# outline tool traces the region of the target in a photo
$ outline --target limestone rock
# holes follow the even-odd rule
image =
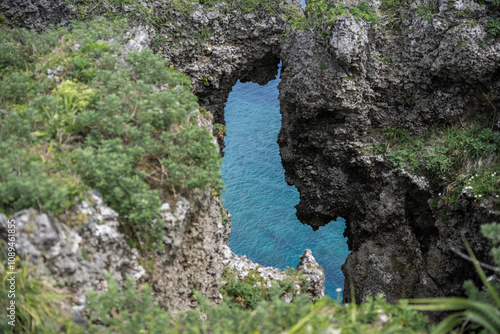
[[[171,310],[187,310],[193,306],[192,293],[193,289],[200,291],[210,300],[216,303],[220,303],[219,282],[223,269],[223,252],[227,244],[231,225],[230,219],[224,224],[221,217],[221,200],[206,193],[196,199],[188,199],[180,196],[174,206],[164,202],[162,209],[162,218],[164,222],[164,236],[165,249],[157,253],[151,261],[155,269],[146,279],[151,285],[157,299],[164,308]]]
[[[47,29],[51,25],[65,25],[69,23],[72,17],[72,13],[73,7],[66,4],[66,0],[42,0],[38,1],[32,0],[9,0],[1,2],[0,7],[4,16],[10,21],[24,27],[38,29]]]
[[[478,279],[471,264],[456,256],[450,249],[457,248],[464,251],[460,233],[465,232],[474,250],[483,258],[488,258],[489,245],[480,233],[480,224],[499,220],[500,214],[488,201],[477,201],[465,195],[454,204],[438,202],[437,207],[429,204],[445,186],[391,166],[384,157],[373,153],[373,146],[378,140],[374,134],[385,128],[403,128],[416,135],[434,127],[449,124],[470,124],[479,112],[490,120],[494,129],[499,130],[500,86],[500,40],[487,33],[485,17],[496,15],[490,6],[482,6],[473,1],[462,0],[450,7],[448,2],[441,0],[439,13],[424,20],[418,13],[418,3],[405,8],[404,19],[396,25],[397,29],[377,27],[349,18],[340,18],[334,27],[328,45],[314,30],[292,31],[283,42],[281,56],[283,63],[282,80],[279,87],[282,118],[282,128],[278,140],[287,183],[296,186],[301,195],[296,214],[300,220],[316,229],[339,217],[345,218],[347,227],[345,233],[351,253],[342,269],[346,276],[345,290],[349,292],[349,283],[352,278],[357,301],[382,291],[391,302],[403,297],[424,297],[462,294],[463,280]],[[372,1],[375,11],[380,10],[380,2]],[[394,22],[381,22],[390,27]]]
[[[368,26],[364,21],[360,20],[356,21],[353,16],[346,17],[341,15],[333,29],[329,44],[331,45],[331,50],[337,59],[347,66],[356,65],[365,61],[366,60],[365,47],[368,42]]]
[[[105,206],[99,193],[90,192],[91,200],[86,200],[80,203],[77,209],[77,215],[85,220],[79,228],[71,227],[58,221],[49,215],[44,213],[39,214],[35,209],[28,209],[16,213],[11,217],[16,223],[16,244],[17,254],[29,260],[32,264],[37,266],[37,273],[51,275],[53,279],[72,294],[72,300],[77,310],[85,304],[88,290],[101,291],[106,289],[105,272],[109,272],[121,284],[127,276],[132,276],[136,281],[145,275],[145,271],[138,262],[138,253],[136,249],[131,249],[125,236],[118,231],[119,223],[117,213],[109,207]],[[6,235],[5,226],[2,222],[5,218],[0,217],[0,236],[4,239]]]
[[[120,232],[121,223],[118,214],[104,203],[100,194],[92,190],[89,200],[82,201],[75,210],[74,215],[82,220],[80,227],[69,226],[44,213],[40,214],[34,209],[23,210],[11,216],[16,222],[17,234],[16,245],[17,253],[24,258],[29,259],[32,265],[36,265],[38,273],[53,276],[54,280],[70,292],[74,305],[73,312],[77,319],[86,302],[86,297],[89,290],[100,291],[106,290],[105,271],[121,284],[128,275],[138,282],[149,282],[152,286],[156,298],[167,310],[185,310],[192,307],[190,297],[193,289],[199,290],[209,299],[215,302],[220,302],[219,289],[219,280],[223,269],[222,258],[222,251],[227,242],[231,222],[223,224],[220,215],[220,199],[206,195],[196,200],[191,200],[181,197],[175,204],[175,210],[170,210],[170,205],[166,203],[162,206],[165,236],[165,250],[156,254],[151,260],[156,270],[147,273],[139,263],[139,252],[129,246],[127,237]],[[4,240],[7,236],[7,218],[0,214],[0,237]]]
[[[324,285],[325,281],[325,277],[323,269],[319,266],[312,254],[312,250],[306,249],[303,255],[299,256],[300,260],[295,270],[304,272],[308,277],[309,286],[308,287],[307,292],[312,300],[324,297],[325,286]]]
[[[254,274],[260,275],[269,289],[272,285],[272,281],[285,280],[293,280],[297,295],[301,294],[302,288],[296,276],[276,268],[272,267],[266,267],[253,262],[244,256],[239,256],[233,253],[228,246],[223,246],[223,258],[222,263],[224,267],[228,267],[235,270],[237,275],[237,279],[242,280],[249,275],[250,271],[254,271]],[[325,277],[323,270],[317,263],[310,250],[306,249],[299,262],[296,268],[296,272],[300,275],[304,275],[309,284],[307,290],[310,300],[324,297],[325,285],[324,287]],[[284,294],[283,300],[289,302],[295,297],[290,294]]]

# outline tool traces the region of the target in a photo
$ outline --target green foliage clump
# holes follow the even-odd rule
[[[190,79],[168,66],[168,61],[148,50],[129,53],[126,58],[127,66],[117,60],[119,45],[109,45],[101,39],[121,40],[124,30],[123,21],[111,22],[101,19],[88,23],[76,23],[69,29],[59,28],[46,35],[39,35],[23,30],[9,30],[0,32],[0,40],[11,45],[9,49],[0,49],[0,59],[9,65],[0,75],[0,121],[0,181],[3,185],[0,189],[0,211],[9,212],[32,206],[58,215],[74,205],[76,197],[85,197],[88,189],[93,188],[101,192],[107,204],[115,208],[128,224],[128,230],[143,249],[161,248],[162,230],[158,217],[162,201],[181,192],[213,190],[218,193],[222,186],[219,169],[220,158],[208,130],[198,127],[198,117],[204,117],[190,88]],[[58,80],[48,80],[46,72],[58,68]],[[19,64],[11,51],[16,51],[25,64]],[[37,50],[24,45],[34,45],[38,37]]]
[[[444,181],[447,185],[443,196],[448,201],[454,201],[459,194],[464,190],[477,198],[488,196],[499,203],[500,189],[499,178],[497,172],[500,168],[500,133],[492,130],[488,127],[477,125],[468,129],[452,126],[441,129],[425,135],[412,136],[404,129],[385,129],[384,134],[385,147],[378,145],[378,153],[385,151],[390,164],[394,167],[401,167],[415,174],[423,175],[441,187]]]
[[[409,5],[408,0],[382,0],[380,8],[391,28],[396,29],[401,23]]]
[[[489,21],[487,25],[488,31],[489,34],[496,37],[496,36],[500,36],[500,18],[494,17],[492,17],[490,21]]]
[[[305,14],[294,18],[291,20],[291,24],[297,29],[301,30],[311,28],[315,29],[322,38],[329,36],[339,16],[347,16],[351,15],[357,19],[361,19],[374,24],[379,24],[379,19],[374,10],[363,1],[356,6],[347,7],[345,4],[341,3],[334,6],[334,3],[328,2],[324,0],[312,0],[306,7]]]
[[[500,267],[500,224],[498,223],[492,223],[490,224],[486,224],[481,226],[482,234],[487,238],[491,240],[494,245],[496,245],[496,247],[492,247],[491,254],[494,260],[498,267]]]
[[[383,56],[375,55],[374,58],[379,60],[380,61],[384,63],[391,63],[391,64],[393,63],[392,58],[385,56]]]
[[[429,23],[431,23],[434,16],[434,15],[439,13],[439,8],[438,3],[434,3],[436,4],[423,5],[419,5],[417,8],[417,13],[420,18],[428,22]]]
[[[266,1],[262,0],[235,0],[231,1],[215,0],[195,0],[195,2],[184,0],[171,0],[172,7],[179,13],[186,15],[190,13],[194,7],[192,3],[198,3],[203,5],[204,10],[209,10],[218,4],[221,10],[226,12],[232,10],[240,11],[242,15],[250,14],[251,13],[256,15],[261,18],[265,16],[276,14],[284,0],[270,0]]]
[[[75,12],[79,20],[85,21],[86,20],[91,20],[96,17],[104,17],[109,20],[113,21],[125,18],[133,20],[139,18],[139,20],[146,20],[151,11],[137,0],[111,0],[104,2],[96,0],[68,0],[68,3],[76,7]]]
[[[237,272],[226,267],[220,280],[227,282],[220,289],[224,299],[230,302],[238,304],[240,307],[254,309],[258,303],[265,299],[268,290],[266,285],[262,284],[264,282],[260,275],[253,272],[249,273],[247,277],[243,280],[239,280],[235,277]],[[260,285],[256,286],[257,282]]]
[[[368,6],[365,2],[361,2],[356,6],[350,7],[350,12],[355,18],[359,18],[363,20],[368,22],[372,22],[373,24],[377,24],[379,23],[379,19],[378,17],[371,7]]]
[[[261,16],[266,15],[272,15],[277,13],[280,4],[284,2],[284,0],[236,0],[234,1],[230,1],[231,7],[233,9],[240,10],[243,15],[250,13],[254,13]]]
[[[286,303],[281,300],[279,289],[273,290],[270,297],[255,303],[252,308],[243,308],[225,300],[221,306],[214,306],[199,293],[194,291],[194,298],[198,303],[198,309],[173,315],[161,310],[151,296],[151,291],[146,285],[138,291],[133,287],[133,282],[130,278],[122,289],[114,282],[109,280],[109,290],[101,294],[91,296],[89,308],[91,312],[90,332],[98,332],[98,323],[105,326],[104,332],[109,333],[238,333],[316,333],[327,332],[339,328],[345,333],[383,333],[403,331],[407,333],[426,333],[430,325],[427,318],[421,314],[402,305],[392,305],[387,303],[381,295],[374,299],[370,298],[360,305],[352,304],[342,306],[326,297],[311,303],[306,295],[296,297],[292,303]]]
[[[91,292],[89,295],[89,304],[88,309],[90,312],[89,333],[168,333],[167,329],[172,327],[170,322],[171,316],[160,307],[152,295],[152,290],[145,284],[139,291],[134,288],[134,280],[129,276],[125,282],[123,288],[120,288],[116,281],[112,280],[108,277],[108,290],[104,293],[96,294]],[[105,325],[104,331],[98,324]]]
[[[233,304],[245,309],[254,309],[262,300],[270,300],[274,295],[281,296],[287,293],[294,295],[298,292],[305,293],[308,287],[308,283],[307,279],[302,272],[297,272],[291,268],[285,271],[286,274],[284,280],[271,281],[271,287],[268,288],[269,281],[263,278],[257,270],[250,270],[248,274],[244,279],[240,280],[236,277],[237,275],[236,270],[226,267],[221,278],[221,282],[226,282],[219,288],[227,303]],[[296,284],[300,285],[300,291],[297,291]]]

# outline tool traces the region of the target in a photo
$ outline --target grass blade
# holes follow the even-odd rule
[[[488,280],[486,275],[479,264],[479,263],[468,242],[464,235],[462,235],[462,238],[467,251],[469,255],[473,260],[473,263],[483,283],[487,288],[492,297],[495,301],[497,305],[498,308],[500,308],[500,298],[493,287]]]

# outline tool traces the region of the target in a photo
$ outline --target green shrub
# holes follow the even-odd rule
[[[385,144],[378,144],[379,147],[385,146],[388,160],[392,167],[401,167],[415,174],[424,175],[435,184],[442,184],[444,180],[448,184],[443,192],[447,203],[454,202],[463,189],[476,198],[489,196],[500,205],[500,189],[499,182],[500,176],[496,174],[500,168],[500,133],[492,131],[490,127],[476,125],[466,130],[457,126],[450,126],[425,134],[410,136],[406,130],[398,129],[387,129],[383,130]]]
[[[335,2],[327,2],[323,0],[312,0],[307,6],[305,10],[305,15],[300,15],[291,19],[290,22],[295,28],[300,30],[312,28],[315,29],[320,37],[325,38],[330,35],[333,28],[336,23],[339,16],[347,16],[352,15],[354,18],[363,20],[375,24],[379,24],[379,19],[374,10],[363,1],[356,6],[347,7],[345,4],[341,3],[334,6]]]
[[[492,17],[487,26],[488,28],[488,33],[493,36],[495,36],[495,37],[500,35],[500,19],[496,17]]]
[[[16,289],[15,294],[15,327],[8,324],[11,319],[6,317],[6,310],[12,299],[9,298],[10,283],[6,280],[13,276],[4,264],[4,261],[0,261],[0,307],[2,311],[0,318],[0,331],[3,333],[55,333],[57,326],[63,325],[66,320],[62,314],[60,308],[60,303],[65,297],[61,290],[55,288],[48,283],[49,277],[35,275],[36,267],[30,266],[25,262],[18,259],[16,262],[17,266],[15,277],[15,285]],[[0,243],[3,249],[3,243]]]
[[[417,8],[417,13],[420,18],[428,22],[429,23],[431,23],[434,16],[434,15],[439,13],[439,9],[438,4],[431,4],[429,5],[419,5]]]
[[[126,66],[117,61],[118,46],[97,39],[121,39],[125,30],[122,21],[111,23],[100,19],[89,23],[73,24],[71,31],[62,28],[48,35],[39,35],[41,49],[26,50],[23,45],[26,39],[35,39],[36,35],[20,30],[12,30],[11,34],[3,32],[1,36],[14,46],[11,50],[0,49],[0,58],[13,63],[12,49],[27,56],[28,69],[15,67],[0,75],[0,101],[8,111],[0,114],[0,182],[0,210],[10,212],[31,206],[58,214],[68,209],[91,188],[101,192],[106,203],[114,208],[124,218],[131,236],[142,249],[161,248],[162,232],[159,210],[162,202],[178,193],[194,194],[199,191],[212,190],[218,194],[222,186],[219,169],[220,158],[208,130],[197,127],[199,117],[204,117],[190,88],[190,79],[169,67],[169,61],[148,50],[128,53]],[[44,73],[59,66],[63,69],[57,76],[64,79],[57,83],[46,78]],[[54,40],[59,42],[52,51],[47,48]],[[75,44],[81,44],[77,51],[72,50]],[[34,77],[43,78],[37,82]]]
[[[377,24],[379,23],[379,19],[378,17],[371,7],[368,6],[365,2],[361,2],[356,6],[349,9],[351,14],[356,18],[359,18],[365,21],[375,23],[373,24]]]
[[[152,291],[146,284],[138,292],[134,287],[134,280],[128,276],[122,289],[119,287],[116,281],[112,280],[108,277],[108,290],[104,293],[97,294],[90,292],[89,297],[90,324],[89,333],[168,333],[168,328],[172,328],[170,321],[170,317],[158,304],[152,295]],[[99,323],[105,326],[105,330],[100,329]]]
[[[164,312],[152,298],[150,289],[145,286],[138,291],[134,289],[132,280],[128,279],[124,287],[119,288],[116,282],[108,281],[109,291],[97,295],[93,294],[89,299],[92,323],[89,332],[99,332],[97,324],[104,324],[106,333],[219,333],[224,334],[245,333],[318,333],[331,331],[336,328],[341,328],[343,333],[387,333],[391,332],[422,333],[429,331],[429,323],[426,317],[403,305],[390,305],[380,294],[376,299],[368,298],[366,302],[359,305],[351,304],[342,306],[328,298],[324,298],[311,303],[306,295],[295,298],[292,303],[285,303],[280,298],[280,290],[276,290],[269,298],[255,303],[251,309],[243,308],[231,302],[224,301],[221,306],[214,306],[198,292],[193,293],[193,298],[198,304],[198,309],[174,315]],[[384,317],[386,321],[381,321],[379,317]]]

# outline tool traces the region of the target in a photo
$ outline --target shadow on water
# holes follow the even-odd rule
[[[314,232],[311,228],[300,223],[296,217],[294,207],[299,201],[299,194],[295,187],[287,185],[284,179],[284,170],[282,166],[277,139],[281,124],[278,96],[279,72],[277,78],[264,86],[252,83],[237,82],[229,96],[225,111],[225,118],[229,133],[225,139],[225,155],[223,159],[222,178],[227,188],[223,193],[224,205],[232,215],[232,230],[229,240],[230,247],[237,255],[245,255],[253,261],[263,265],[277,267],[283,269],[296,266],[302,253],[307,248],[311,249],[319,264],[324,268],[326,277],[326,292],[332,299],[336,298],[336,288],[343,287],[344,277],[340,268],[348,254],[347,239],[343,237],[346,222],[342,219],[334,221]]]

